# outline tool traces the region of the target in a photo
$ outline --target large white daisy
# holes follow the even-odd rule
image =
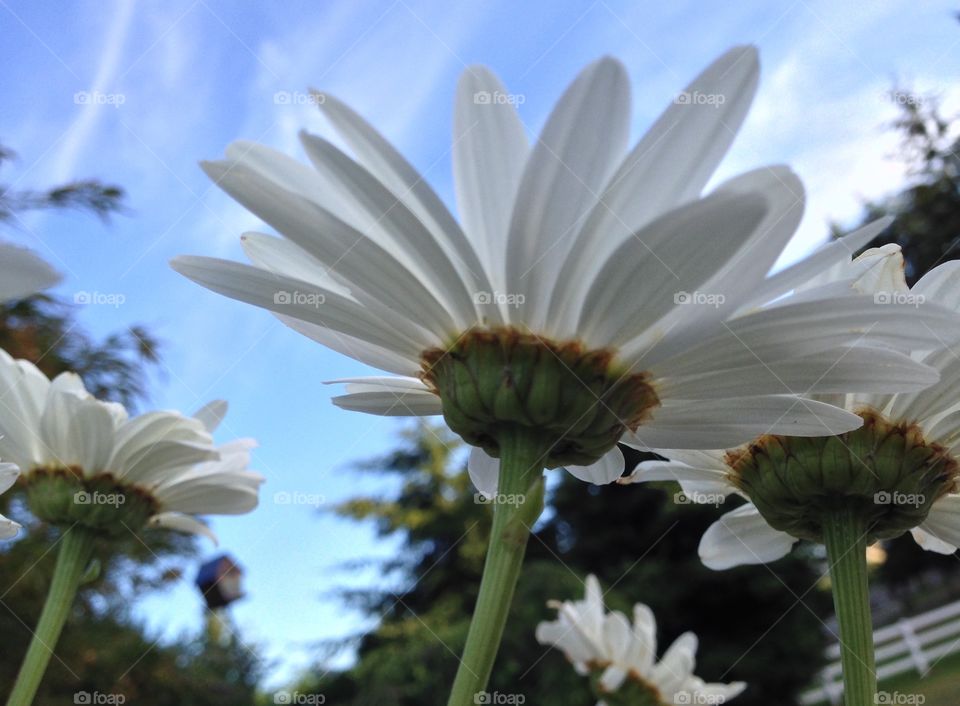
[[[745,683],[706,683],[693,673],[698,642],[696,635],[691,632],[684,633],[669,647],[658,663],[656,625],[654,615],[648,606],[638,603],[634,607],[632,624],[624,614],[618,611],[606,612],[599,583],[594,575],[587,576],[585,598],[581,601],[552,601],[548,604],[559,612],[557,621],[539,623],[535,635],[539,642],[561,649],[579,674],[596,676],[595,687],[600,698],[610,700],[618,692],[629,692],[633,698],[625,697],[624,703],[640,703],[651,706],[670,706],[676,704],[722,704],[740,694],[746,687]]]
[[[457,87],[452,161],[460,223],[416,171],[369,123],[329,94],[318,102],[352,155],[317,135],[300,135],[312,168],[262,145],[241,141],[229,147],[224,160],[203,165],[214,182],[284,236],[246,233],[242,244],[253,265],[202,257],[177,257],[173,268],[214,291],[274,311],[287,325],[335,350],[395,375],[345,380],[347,393],[333,400],[343,408],[383,415],[443,415],[451,428],[492,458],[499,455],[498,431],[517,424],[545,437],[544,466],[565,466],[579,478],[603,484],[620,477],[624,464],[616,440],[679,448],[731,447],[768,431],[817,436],[856,428],[859,417],[823,402],[796,399],[783,382],[810,392],[889,389],[890,380],[862,373],[867,362],[895,366],[900,390],[932,383],[930,371],[895,352],[853,347],[862,342],[933,341],[932,331],[958,327],[943,311],[877,306],[862,298],[841,296],[812,303],[797,297],[767,312],[746,308],[801,220],[804,198],[800,180],[785,166],[764,167],[726,181],[704,196],[703,189],[734,138],[754,95],[759,73],[756,51],[748,47],[729,50],[686,87],[685,96],[714,96],[710,101],[676,99],[631,150],[627,144],[630,122],[629,80],[622,64],[606,57],[588,66],[565,91],[533,145],[502,83],[485,67],[468,68]],[[474,477],[496,475],[496,464],[474,453]],[[875,236],[879,225],[855,236],[857,243]]]
[[[915,345],[914,357],[939,373],[940,383],[914,392],[834,395],[824,398],[866,418],[881,442],[875,447],[859,446],[849,439],[838,438],[829,452],[840,451],[867,465],[862,471],[851,470],[845,482],[838,483],[824,476],[822,495],[856,503],[866,493],[877,506],[873,536],[894,536],[908,530],[924,549],[950,555],[960,546],[960,361],[946,338],[932,352],[929,346]],[[903,277],[903,261],[899,246],[889,245],[866,252],[851,263],[835,263],[827,272],[801,287],[806,296],[815,298],[824,291],[852,290],[870,294],[878,307],[897,300],[920,308],[934,303],[960,313],[960,261],[947,262],[930,271],[910,289]],[[744,462],[757,453],[768,454],[771,441],[760,439],[741,447],[716,450],[653,449],[670,460],[644,462],[627,481],[642,482],[665,480],[679,480],[688,501],[716,503],[735,493],[751,499],[742,475]],[[700,555],[706,565],[715,569],[773,561],[789,553],[801,533],[775,529],[754,502],[748,502],[725,515],[708,529],[700,543]],[[783,463],[781,477],[789,493],[795,493],[794,504],[801,508],[807,487],[799,477],[806,471],[801,465],[790,467]],[[902,461],[904,448],[913,450],[924,463],[915,467]],[[789,439],[776,440],[790,458]],[[889,439],[890,448],[883,448],[884,435]]]
[[[251,440],[240,440],[216,449],[210,433],[225,413],[225,403],[215,402],[202,409],[195,418],[171,411],[154,411],[130,418],[122,405],[93,399],[77,375],[65,372],[51,381],[32,364],[0,352],[0,453],[21,467],[31,510],[43,519],[57,523],[78,523],[109,534],[137,530],[146,523],[210,535],[209,530],[193,515],[246,513],[256,507],[261,476],[247,470]]]
[[[7,243],[0,243],[0,302],[16,299],[34,294],[56,284],[60,279],[60,275],[47,263],[29,250]]]

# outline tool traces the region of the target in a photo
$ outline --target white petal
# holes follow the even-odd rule
[[[109,410],[101,403],[91,398],[84,399],[70,392],[55,391],[52,387],[40,424],[40,434],[51,460],[62,466],[78,466],[88,478],[105,470],[113,447],[114,435],[114,422]]]
[[[629,445],[647,449],[665,448],[686,449],[729,449],[751,441],[765,434],[781,434],[793,436],[822,436],[843,433],[860,427],[864,421],[855,414],[822,402],[787,396],[756,397],[698,401],[659,407],[654,411],[652,420],[642,425],[633,433],[626,433],[620,441]]]
[[[341,408],[383,416],[429,416],[442,414],[442,406],[440,398],[426,387],[421,381],[415,378],[373,377],[351,379],[346,394],[332,398],[332,402]]]
[[[699,195],[729,147],[745,116],[756,89],[759,68],[756,52],[752,47],[736,47],[720,57],[688,86],[682,96],[714,96],[713,104],[703,105],[674,101],[619,166],[583,226],[570,250],[572,254],[564,263],[557,282],[594,282],[600,267],[621,243],[658,216]],[[573,296],[575,291],[552,293],[551,322],[579,308],[580,301]],[[578,256],[589,250],[591,257]]]
[[[209,526],[191,516],[175,512],[164,512],[153,516],[150,520],[149,524],[153,527],[165,528],[187,533],[195,534],[207,537],[216,545],[219,544],[216,535],[210,530]]]
[[[213,291],[238,300],[315,324],[332,328],[343,333],[417,359],[424,350],[438,346],[441,339],[426,337],[423,329],[413,326],[402,332],[384,319],[388,312],[378,312],[335,293],[299,280],[288,278],[235,262],[202,257],[187,256],[174,259],[170,266],[185,276]],[[293,298],[298,292],[301,297]]]
[[[900,392],[925,389],[939,380],[937,371],[899,352],[866,346],[833,348],[806,356],[783,360],[772,360],[768,363],[745,360],[743,366],[684,376],[658,382],[658,389],[666,399],[699,399],[749,394],[797,394],[867,392],[879,393]]]
[[[620,478],[625,468],[625,461],[622,452],[615,446],[596,462],[588,466],[564,466],[569,473],[579,480],[597,485],[603,485],[611,483]]]
[[[700,542],[699,553],[704,564],[709,568],[716,570],[722,570],[745,564],[760,564],[774,561],[788,554],[798,539],[770,527],[753,504],[749,503],[724,515],[709,528]]]
[[[219,426],[228,411],[228,403],[224,400],[213,400],[194,413],[193,417],[201,422],[208,432],[213,433]]]
[[[466,281],[473,280],[477,288],[485,289],[491,286],[484,273],[484,264],[478,254],[483,252],[470,242],[444,204],[426,180],[375,129],[353,110],[334,97],[324,93],[324,99],[320,104],[321,109],[356,156],[357,160],[388,188],[430,231],[443,248]],[[456,136],[454,142],[454,162],[456,163]]]
[[[0,493],[4,492],[14,485],[20,474],[20,470],[15,464],[9,463],[0,463]]]
[[[374,228],[383,228],[396,243],[397,248],[392,248],[386,243],[380,243],[383,249],[403,259],[403,263],[431,292],[436,300],[447,306],[457,327],[462,330],[475,322],[475,313],[473,283],[466,283],[447,252],[420,220],[392,193],[366,170],[327,141],[317,136],[301,132],[301,142],[315,167],[340,186],[342,198],[353,201],[365,213],[366,223],[357,229],[368,235]]]
[[[734,256],[763,218],[767,209],[766,200],[759,194],[718,193],[670,212],[650,223],[621,245],[606,262],[589,288],[579,319],[578,331],[585,340],[599,346],[617,345],[636,338],[674,308],[686,305],[683,296],[696,291]]]
[[[457,86],[453,135],[453,168],[457,205],[467,235],[486,266],[492,286],[498,291],[505,291],[507,237],[515,199],[529,152],[529,147],[523,125],[511,101],[497,99],[509,96],[498,78],[484,66],[471,66],[464,71]]]
[[[916,294],[923,295],[927,301],[936,303],[956,312],[960,312],[960,261],[953,260],[941,264],[928,272],[915,284],[911,291]]]
[[[500,463],[498,459],[491,457],[482,449],[478,447],[472,447],[468,461],[468,472],[472,482],[479,492],[488,498],[495,496],[497,492]]]
[[[926,549],[933,551],[939,551],[949,545],[956,547],[960,546],[960,494],[950,494],[939,499],[933,504],[926,520],[920,525],[920,529],[937,541],[925,544],[918,539],[918,543]]]
[[[277,318],[286,326],[337,352],[379,369],[405,376],[415,376],[420,370],[420,364],[418,359],[411,360],[387,349],[338,332],[330,328],[300,320],[292,317],[277,314]]]
[[[349,287],[336,277],[334,272],[306,250],[290,240],[248,230],[241,237],[241,245],[249,260],[258,267],[270,272],[301,280],[330,290],[347,297],[351,296]]]
[[[548,119],[526,165],[518,191],[508,236],[506,285],[508,294],[523,294],[526,300],[518,306],[520,319],[537,331],[547,324],[548,305],[558,271],[574,241],[578,229],[593,206],[626,147],[629,127],[629,81],[622,65],[616,60],[603,58],[587,66],[564,93]]]
[[[814,277],[835,265],[849,263],[856,252],[872,240],[889,226],[893,219],[886,217],[873,222],[857,230],[819,248],[810,255],[793,265],[784,269],[768,278],[754,293],[750,300],[750,306],[759,306],[775,299],[806,283]]]
[[[61,280],[61,276],[49,264],[29,250],[6,243],[0,243],[0,302],[29,296],[52,286]]]
[[[842,345],[884,345],[903,350],[939,348],[960,336],[960,318],[945,309],[929,304],[921,306],[876,303],[871,296],[850,296],[827,301],[817,301],[781,306],[744,315],[724,323],[720,332],[706,337],[696,330],[687,331],[647,351],[637,350],[626,345],[620,354],[625,360],[642,359],[645,367],[659,377],[693,374],[734,366],[731,361],[749,363],[804,356]]]
[[[312,201],[289,190],[243,165],[227,162],[204,163],[204,171],[223,189],[240,203],[321,262],[335,270],[350,286],[355,298],[368,303],[361,293],[366,294],[397,315],[413,322],[422,321],[429,328],[440,335],[457,333],[457,327],[442,303],[421,283],[420,274],[407,269],[398,258],[365,234]],[[290,276],[284,269],[277,273]]]
[[[911,534],[918,545],[925,550],[945,555],[953,555],[957,550],[957,546],[948,543],[939,539],[933,535],[919,527],[911,529]]]
[[[16,536],[19,530],[22,526],[18,523],[0,515],[0,539],[8,539]]]

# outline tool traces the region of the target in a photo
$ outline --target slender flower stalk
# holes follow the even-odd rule
[[[839,625],[841,657],[844,682],[844,705],[849,706],[872,706],[875,702],[877,680],[875,666],[875,655],[866,558],[868,527],[861,513],[849,508],[838,508],[824,515],[823,533],[829,565],[834,605]]]
[[[91,531],[81,526],[76,526],[64,532],[61,538],[57,561],[47,598],[16,681],[7,701],[7,706],[29,706],[36,694],[67,618],[73,606],[75,597],[93,554],[96,535]]]
[[[542,511],[544,486],[542,474],[544,447],[522,432],[501,436],[501,493],[509,502],[495,502],[492,530],[478,598],[469,630],[466,644],[448,702],[449,706],[464,706],[477,703],[476,696],[487,684],[510,609],[531,528]]]

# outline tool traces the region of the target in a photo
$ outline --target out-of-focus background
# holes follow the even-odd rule
[[[0,237],[31,247],[66,275],[48,295],[0,306],[0,346],[54,372],[77,369],[98,393],[142,409],[159,406],[191,411],[214,397],[231,401],[219,438],[256,437],[255,468],[267,477],[260,506],[252,515],[211,520],[222,546],[160,533],[129,537],[109,558],[69,622],[37,704],[62,704],[88,693],[145,705],[229,703],[442,704],[463,642],[478,582],[489,515],[463,473],[463,451],[443,428],[349,413],[332,408],[324,381],[370,371],[287,330],[269,314],[203,291],[168,269],[169,258],[186,253],[242,258],[238,236],[258,221],[211,186],[196,165],[239,137],[265,143],[303,158],[296,131],[331,132],[307,92],[311,86],[345,99],[396,144],[453,208],[450,156],[452,102],[457,75],[472,63],[488,64],[504,79],[532,138],[564,87],[584,64],[607,53],[626,63],[633,83],[634,135],[639,136],[691,77],[732,44],[756,43],[764,69],[755,106],[716,180],[762,164],[789,163],[807,184],[808,206],[801,230],[783,260],[793,260],[831,236],[884,212],[897,217],[886,239],[904,245],[911,281],[941,260],[954,258],[960,229],[960,164],[956,152],[960,105],[960,30],[953,3],[892,0],[856,4],[821,1],[716,3],[435,1],[254,3],[223,0],[37,2],[0,0]],[[535,535],[491,691],[533,704],[591,704],[584,680],[532,637],[536,622],[553,617],[546,600],[580,597],[587,572],[598,574],[613,608],[646,601],[658,615],[662,645],[689,628],[702,637],[698,673],[709,680],[746,680],[751,686],[737,704],[790,706],[816,684],[833,626],[822,558],[810,546],[770,566],[711,573],[696,558],[698,537],[723,508],[689,506],[671,485],[594,488],[552,473],[550,505]],[[27,525],[16,540],[0,544],[0,684],[10,684],[38,614],[52,567],[51,531],[27,516],[16,491],[3,495],[0,510]],[[960,598],[960,561],[932,556],[901,539],[874,550],[875,606],[881,626],[947,606]],[[907,651],[909,669],[881,686],[891,694],[922,695],[929,706],[956,704],[950,685],[960,682],[960,656]],[[242,567],[245,597],[215,614],[208,611],[193,581],[201,564],[226,553]]]

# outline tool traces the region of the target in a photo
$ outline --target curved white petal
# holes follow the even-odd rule
[[[55,285],[62,276],[45,261],[31,251],[8,243],[0,243],[0,302],[29,296]]]
[[[745,359],[741,366],[669,378],[658,382],[658,392],[666,399],[700,399],[752,394],[796,394],[860,392],[885,393],[924,390],[940,379],[936,370],[896,351],[866,346],[842,346],[795,358],[773,359],[768,362]]]
[[[380,377],[350,379],[340,382],[349,382],[345,394],[332,398],[333,403],[341,408],[383,416],[429,416],[442,414],[442,406],[440,398],[426,387],[418,378]]]
[[[189,256],[175,258],[170,265],[177,271],[208,289],[232,298],[311,323],[332,328],[340,332],[395,351],[415,359],[425,350],[440,345],[440,339],[413,324],[402,323],[403,331],[388,322],[390,314],[386,310],[378,312],[336,293],[305,282],[231,261],[202,257]]]
[[[914,537],[923,548],[942,553],[953,553],[946,551],[947,546],[960,547],[960,494],[950,494],[941,498],[934,503],[925,521],[920,525],[919,529],[934,540],[925,543],[914,533]]]
[[[518,189],[507,242],[507,294],[524,294],[525,300],[518,306],[517,317],[531,328],[539,331],[547,324],[548,305],[558,271],[574,241],[577,231],[595,203],[626,147],[630,118],[629,83],[624,67],[616,60],[603,58],[587,66],[567,89],[550,115],[528,160]]]
[[[861,427],[863,419],[850,412],[822,402],[789,396],[766,396],[760,397],[719,399],[665,405],[654,410],[652,420],[640,426],[635,432],[625,434],[620,441],[629,445],[644,449],[670,448],[679,449],[728,449],[747,443],[764,434],[781,434],[793,436],[822,436],[842,433]]]
[[[625,466],[624,454],[615,446],[596,462],[587,466],[575,466],[569,465],[564,467],[569,473],[579,480],[597,485],[603,485],[611,483],[619,479],[623,473]]]
[[[660,215],[699,195],[729,147],[744,118],[756,90],[759,68],[756,50],[752,47],[735,47],[719,58],[679,94],[690,98],[711,96],[709,105],[675,99],[618,167],[578,234],[557,278],[558,282],[595,282],[600,267],[619,246],[635,232]],[[551,295],[551,323],[575,317],[582,301],[575,291],[558,291]],[[591,252],[590,258],[579,255],[586,251]]]
[[[941,264],[931,270],[915,283],[911,291],[916,294],[923,295],[927,301],[932,301],[953,311],[960,312],[960,261],[952,260]]]
[[[485,264],[490,282],[497,291],[505,292],[507,238],[515,199],[529,152],[529,146],[523,125],[503,85],[489,69],[481,66],[471,66],[464,71],[457,86],[453,133],[453,170],[457,205],[467,236]]]
[[[194,413],[193,417],[202,423],[207,432],[212,433],[217,429],[228,411],[228,403],[224,400],[213,400],[205,405]]]
[[[788,554],[798,539],[770,527],[753,504],[749,503],[724,515],[707,530],[700,543],[699,552],[702,561],[709,568],[716,570],[728,569],[739,565],[756,564],[771,562]]]
[[[670,212],[650,223],[621,245],[610,257],[589,287],[579,319],[578,332],[589,343],[600,345],[618,345],[641,336],[649,327],[676,307],[685,305],[685,297],[696,291],[732,258],[744,242],[749,239],[767,211],[767,202],[761,194],[718,193]]]
[[[164,528],[187,533],[195,534],[207,537],[216,545],[218,545],[218,539],[209,526],[197,519],[188,515],[176,512],[163,512],[151,517],[149,523],[152,527]]]
[[[0,514],[0,539],[8,539],[16,536],[19,530],[22,526],[18,523],[5,517]]]
[[[936,537],[932,534],[918,527],[911,530],[911,535],[919,546],[926,550],[945,555],[951,555],[955,553],[958,547]]]
[[[472,447],[468,461],[468,472],[472,482],[479,492],[488,498],[497,495],[500,461],[490,456],[482,449],[478,447]]]

